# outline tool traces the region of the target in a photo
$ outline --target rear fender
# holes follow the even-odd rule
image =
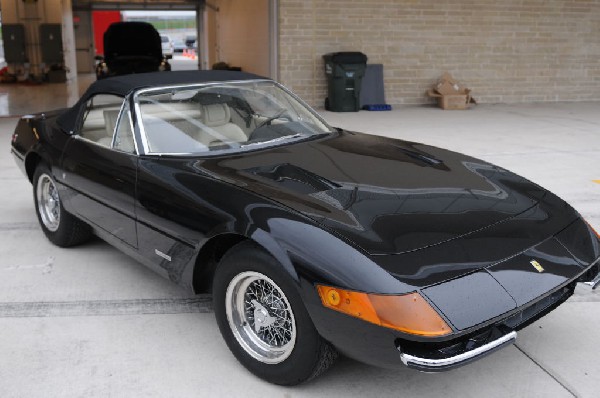
[[[27,115],[19,119],[12,138],[12,146],[11,150],[15,155],[19,167],[31,182],[33,178],[33,172],[41,160],[52,166],[51,158],[42,144],[45,140],[45,133],[43,124],[39,119],[40,115]]]

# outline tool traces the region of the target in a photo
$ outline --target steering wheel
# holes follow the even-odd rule
[[[256,130],[266,125],[270,125],[273,120],[281,118],[287,113],[288,113],[288,109],[282,109],[274,115],[270,117],[269,117],[257,126],[255,130]],[[288,115],[284,117],[289,121],[293,121],[291,115]]]

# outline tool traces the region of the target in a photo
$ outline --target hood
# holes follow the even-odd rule
[[[426,145],[387,138],[347,132],[339,132],[325,137],[296,144],[243,154],[232,158],[216,158],[199,161],[198,167],[204,171],[273,200],[304,214],[370,254],[376,255],[405,253],[448,241],[516,216],[534,207],[544,194],[543,189],[521,177],[496,166],[465,155]]]

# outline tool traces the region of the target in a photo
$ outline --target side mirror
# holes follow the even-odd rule
[[[173,57],[173,55],[172,54],[169,54],[165,55],[165,58],[168,59],[172,59]]]

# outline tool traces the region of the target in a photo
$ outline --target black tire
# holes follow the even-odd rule
[[[313,379],[328,369],[335,361],[337,357],[337,351],[319,335],[313,324],[298,292],[291,279],[276,260],[251,242],[242,242],[230,250],[221,261],[217,269],[213,282],[213,297],[215,316],[222,335],[232,353],[248,370],[257,376],[271,383],[282,385],[296,385]],[[266,363],[252,356],[238,341],[230,325],[226,307],[228,288],[238,277],[249,273],[257,273],[267,277],[272,282],[284,293],[284,297],[291,307],[292,318],[295,322],[295,342],[288,356],[279,363]],[[243,300],[247,301],[249,296],[245,294]],[[250,325],[251,330],[256,326]]]
[[[70,247],[84,242],[90,239],[92,232],[91,227],[66,211],[58,195],[58,190],[56,193],[58,212],[58,216],[53,225],[48,219],[44,219],[44,211],[40,211],[41,205],[43,209],[44,205],[40,203],[40,194],[37,193],[40,188],[40,180],[42,180],[42,184],[51,184],[56,189],[55,181],[49,168],[45,164],[41,163],[36,168],[33,178],[33,192],[36,214],[41,227],[44,233],[49,240],[56,245],[62,247]]]

